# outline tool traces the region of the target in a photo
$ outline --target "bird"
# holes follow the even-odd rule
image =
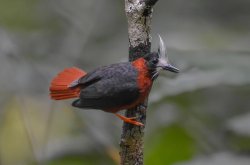
[[[167,54],[167,50],[164,41],[159,34],[159,44],[158,51],[151,52],[131,62],[122,62],[100,67],[88,73],[76,67],[67,68],[62,71],[53,78],[50,84],[49,90],[51,99],[54,100],[77,99],[72,102],[72,106],[83,109],[92,109],[101,110],[115,114],[118,117],[125,122],[138,126],[143,126],[142,122],[136,121],[136,117],[126,117],[119,114],[118,112],[125,109],[130,109],[136,106],[141,105],[148,96],[154,81],[156,80],[161,70],[163,70],[178,73],[179,69],[170,64]]]

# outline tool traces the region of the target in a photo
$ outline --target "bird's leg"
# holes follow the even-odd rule
[[[137,117],[134,117],[128,118],[119,114],[114,113],[116,114],[115,115],[125,122],[128,123],[133,124],[139,126],[143,126],[145,125],[135,120]]]

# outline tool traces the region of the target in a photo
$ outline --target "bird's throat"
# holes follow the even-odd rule
[[[144,58],[140,58],[138,59],[133,62],[132,63],[133,66],[137,69],[138,73],[137,80],[137,84],[140,90],[141,96],[142,94],[145,98],[148,95],[152,85],[153,81],[152,82],[152,77],[151,70],[147,67],[146,60]]]

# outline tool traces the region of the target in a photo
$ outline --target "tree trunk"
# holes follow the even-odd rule
[[[128,22],[129,49],[129,61],[132,61],[145,55],[149,53],[151,48],[151,38],[150,34],[151,28],[152,8],[158,0],[125,0],[125,10]],[[121,149],[120,153],[121,159],[121,165],[143,165],[143,140],[144,132],[146,121],[146,114],[147,100],[145,100],[143,106],[138,106],[132,109],[126,110],[125,116],[130,117],[135,117],[136,115],[138,121],[144,124],[144,126],[137,126],[129,124],[124,122],[123,125],[123,129],[121,137],[120,145]]]

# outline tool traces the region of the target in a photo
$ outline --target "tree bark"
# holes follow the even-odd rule
[[[152,8],[158,0],[125,0],[125,10],[128,22],[129,51],[129,61],[132,61],[145,55],[146,54],[150,53],[151,45],[151,38],[150,34],[151,28],[151,22],[153,9]],[[125,114],[126,117],[138,117],[137,120],[145,125],[143,126],[137,126],[129,124],[124,122],[123,125],[123,129],[121,137],[120,145],[121,149],[120,153],[121,161],[121,165],[143,165],[143,140],[144,132],[146,121],[146,114],[147,100],[145,100],[143,106],[138,106],[132,109],[128,109]]]

